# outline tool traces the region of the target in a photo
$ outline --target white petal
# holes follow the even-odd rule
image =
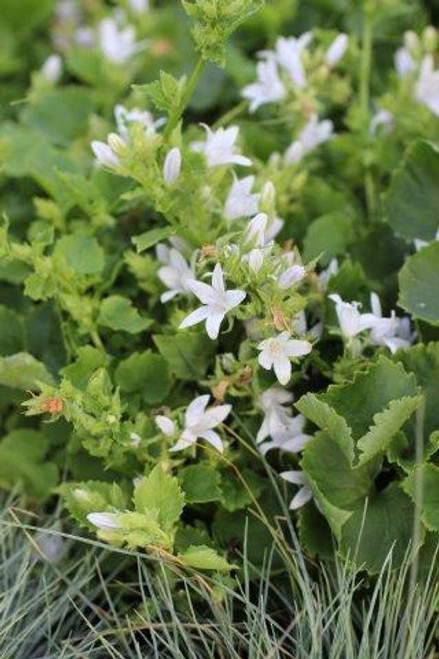
[[[312,490],[308,487],[304,485],[297,493],[293,498],[290,504],[289,508],[292,510],[296,510],[304,505],[312,499],[313,495]]]
[[[312,345],[308,341],[289,339],[285,346],[285,352],[288,357],[300,357],[306,355],[310,353],[312,349]]]
[[[258,361],[259,363],[264,369],[269,370],[272,368],[273,364],[273,360],[268,350],[262,350],[258,357]]]
[[[208,408],[208,409],[205,413],[203,418],[201,422],[202,427],[208,430],[215,427],[224,421],[230,413],[232,409],[232,405],[228,404]]]
[[[197,296],[202,303],[206,305],[212,305],[218,303],[218,294],[213,287],[203,282],[198,281],[193,279],[188,279],[186,284],[188,289]]]
[[[225,291],[224,280],[223,273],[221,265],[217,263],[214,268],[212,275],[212,286],[216,291],[223,292]]]
[[[196,436],[186,432],[184,432],[180,438],[174,446],[169,449],[170,452],[177,452],[186,449],[195,444],[197,439]]]
[[[246,297],[246,292],[238,289],[236,290],[231,290],[226,292],[225,295],[228,309],[231,309],[239,305]]]
[[[191,402],[186,411],[185,416],[185,422],[187,427],[192,427],[197,425],[202,419],[204,415],[206,407],[210,399],[210,395],[206,394],[196,398]]]
[[[183,320],[179,326],[179,329],[183,329],[194,325],[205,320],[208,317],[209,309],[206,305],[197,309],[190,314]]]
[[[200,433],[200,437],[206,440],[210,444],[217,450],[221,453],[223,453],[224,449],[222,441],[218,434],[212,430],[206,430]]]
[[[120,525],[117,520],[118,515],[113,513],[99,512],[89,513],[87,516],[88,521],[98,528],[106,531],[110,531],[120,529]]]
[[[167,417],[162,415],[158,415],[154,417],[155,423],[165,436],[171,436],[175,433],[176,429],[175,425],[173,421]]]
[[[275,374],[280,384],[284,385],[288,384],[291,377],[291,372],[292,368],[289,360],[285,355],[280,355],[275,359],[273,361],[273,366]]]
[[[282,479],[290,483],[298,485],[307,485],[308,481],[306,476],[303,471],[295,470],[289,470],[291,471],[282,472],[279,474]]]
[[[205,325],[207,333],[210,339],[214,340],[218,337],[221,324],[224,319],[225,315],[223,312],[217,313],[213,313],[209,312],[208,316],[207,316]]]

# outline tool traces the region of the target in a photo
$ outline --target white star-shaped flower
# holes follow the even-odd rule
[[[296,510],[303,506],[313,498],[313,492],[309,486],[307,476],[303,472],[296,470],[293,470],[280,473],[281,478],[288,482],[299,486],[299,490],[293,498],[289,507],[292,510]]]
[[[203,153],[205,156],[209,167],[231,164],[237,164],[243,166],[251,166],[252,163],[250,159],[235,153],[235,143],[238,137],[239,129],[237,126],[231,126],[226,129],[222,127],[213,132],[209,126],[202,124],[206,131],[206,140],[203,142],[193,142],[191,145],[192,150]]]
[[[169,301],[179,294],[183,294],[187,295],[191,290],[188,285],[188,281],[195,277],[195,263],[197,256],[197,251],[194,254],[189,264],[179,251],[174,248],[170,248],[163,244],[159,244],[156,248],[156,255],[163,265],[158,271],[158,277],[169,290],[162,294],[160,297],[161,302],[165,303]]]
[[[336,304],[336,312],[341,332],[344,338],[349,341],[363,331],[372,327],[374,319],[372,314],[361,314],[359,310],[360,303],[353,301],[355,302],[348,303],[342,300],[338,294],[332,294],[328,297]]]
[[[272,449],[277,448],[283,451],[295,453],[299,452],[310,438],[310,436],[303,433],[303,429],[306,421],[302,415],[298,415],[293,418],[291,408],[285,407],[285,405],[291,404],[293,400],[293,394],[283,388],[275,386],[268,389],[261,394],[258,401],[258,406],[264,413],[264,419],[256,437],[256,442],[260,444],[259,449],[263,455]],[[272,439],[269,441],[264,441],[268,437]]]
[[[391,316],[387,318],[382,316],[382,309],[380,299],[376,293],[371,293],[371,304],[373,316],[372,325],[370,331],[370,336],[374,345],[379,346],[386,346],[394,354],[400,348],[405,348],[410,347],[413,337],[401,336],[401,328],[404,332],[404,323],[401,327],[401,322],[403,319],[396,317],[395,312],[392,311]]]
[[[308,122],[300,132],[297,139],[287,150],[284,157],[286,164],[292,164],[300,161],[302,157],[316,149],[317,147],[331,139],[333,132],[333,122],[327,119],[320,121],[317,114],[313,114]]]
[[[246,295],[245,291],[239,290],[234,290],[226,291],[224,283],[223,271],[220,264],[216,264],[212,274],[212,285],[192,279],[188,279],[186,284],[190,291],[202,302],[203,306],[199,308],[187,316],[180,325],[180,329],[192,326],[201,322],[205,321],[205,325],[208,336],[212,339],[216,339],[218,337],[220,326],[227,312],[239,305],[245,299]]]
[[[105,18],[100,23],[98,27],[98,31],[100,47],[106,59],[116,64],[122,65],[127,63],[138,50],[139,46],[135,41],[135,31],[132,26],[128,26],[120,30],[115,20],[111,18]]]
[[[174,452],[186,449],[196,443],[199,438],[205,439],[210,444],[219,452],[223,452],[223,444],[221,439],[217,433],[213,429],[224,421],[229,414],[232,408],[229,404],[217,406],[212,406],[206,409],[208,403],[210,399],[210,395],[204,395],[196,398],[188,407],[185,414],[185,424],[184,429],[176,445],[169,450]]]
[[[307,32],[297,38],[291,37],[287,38],[281,37],[276,41],[275,52],[277,61],[287,72],[293,82],[297,87],[302,88],[306,86],[306,75],[302,60],[303,53],[312,39],[312,32]]]
[[[308,341],[292,339],[290,333],[286,331],[274,337],[262,341],[257,347],[260,352],[258,359],[259,363],[264,369],[268,370],[273,369],[280,384],[285,385],[289,382],[292,369],[290,359],[300,357],[308,354],[312,351],[312,346]]]
[[[434,63],[433,56],[430,54],[425,56],[422,62],[419,76],[415,86],[414,95],[416,100],[427,107],[432,112],[439,117],[439,70],[434,70]]]
[[[257,81],[245,87],[242,91],[242,96],[250,101],[249,108],[250,112],[254,112],[261,106],[265,104],[278,102],[284,98],[286,94],[286,90],[279,76],[277,65],[275,60],[272,56],[267,59],[258,63],[257,68]]]
[[[224,208],[224,215],[226,219],[230,221],[244,217],[249,217],[257,213],[260,194],[256,194],[251,192],[255,180],[255,176],[250,176],[239,179],[234,175],[234,181],[228,195]]]
[[[137,108],[126,109],[123,105],[119,104],[114,107],[114,112],[118,133],[125,139],[129,138],[129,125],[140,123],[146,131],[150,131],[155,132],[155,129],[163,125],[165,121],[163,118],[155,120],[151,112],[145,110],[141,110]]]

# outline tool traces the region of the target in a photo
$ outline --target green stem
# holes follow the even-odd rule
[[[373,38],[373,28],[374,24],[373,9],[373,2],[366,0],[364,8],[364,21],[362,37],[362,51],[360,77],[360,103],[361,107],[366,114],[369,110],[370,92],[370,83],[372,60]]]
[[[188,81],[179,106],[175,113],[171,115],[163,133],[164,138],[168,139],[180,120],[197,86],[204,69],[205,65],[204,59],[200,58],[197,63]]]

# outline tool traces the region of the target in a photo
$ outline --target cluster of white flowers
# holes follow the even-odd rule
[[[311,437],[303,432],[305,421],[303,415],[292,416],[291,409],[285,406],[292,403],[294,398],[292,393],[285,389],[275,386],[264,391],[259,397],[258,402],[258,406],[264,414],[264,419],[256,437],[256,441],[262,454],[265,455],[269,451],[276,448],[286,452],[297,453],[301,451]],[[270,441],[264,441],[269,437]]]
[[[328,297],[335,303],[337,316],[342,336],[349,345],[355,337],[364,331],[369,329],[369,336],[373,345],[386,347],[393,353],[400,348],[408,347],[412,342],[414,337],[410,330],[409,320],[405,318],[398,318],[393,310],[390,317],[383,317],[380,300],[376,293],[371,293],[371,300],[372,313],[361,313],[359,309],[361,305],[357,302],[344,302],[338,294],[333,294]]]
[[[91,142],[91,147],[96,158],[96,165],[117,171],[120,167],[121,163],[121,154],[126,153],[128,147],[130,136],[130,126],[137,124],[141,125],[145,132],[145,136],[151,138],[156,134],[156,129],[164,125],[164,119],[155,120],[152,114],[148,111],[137,108],[127,109],[123,106],[119,104],[114,109],[115,120],[118,132],[110,133],[107,137],[107,143],[95,140]],[[173,149],[168,155],[165,161],[164,172],[165,181],[170,183],[176,180],[180,172],[181,164],[181,155],[178,149]],[[175,156],[177,155],[179,163],[175,163]],[[170,155],[174,162],[170,163]]]
[[[312,32],[307,32],[298,37],[279,37],[273,50],[265,50],[260,53],[261,60],[257,66],[257,80],[243,89],[242,96],[249,101],[249,108],[252,113],[263,105],[282,101],[287,95],[290,89],[300,90],[307,87],[307,74],[305,65],[306,51],[313,38]],[[326,51],[322,55],[322,61],[330,68],[335,67],[343,57],[348,47],[348,35],[341,33],[335,39]]]

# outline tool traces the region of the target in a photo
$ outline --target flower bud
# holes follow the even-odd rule
[[[422,36],[422,41],[424,46],[428,52],[433,52],[436,50],[438,41],[437,37],[437,33],[436,29],[432,26],[427,26],[424,30]]]
[[[96,527],[105,531],[111,531],[115,530],[120,529],[120,525],[117,520],[117,515],[113,513],[99,512],[94,513],[89,513],[87,516],[88,521]]]
[[[177,147],[175,147],[169,151],[165,159],[163,169],[163,174],[166,185],[172,185],[178,178],[180,174],[181,168],[182,159],[180,149]]]
[[[59,54],[51,54],[45,61],[41,69],[41,72],[48,82],[55,84],[58,82],[62,74],[62,60]]]
[[[118,156],[122,156],[126,154],[127,150],[127,146],[125,141],[116,133],[110,133],[107,138],[108,145],[114,153]]]
[[[267,181],[264,185],[261,196],[259,207],[262,212],[266,213],[269,217],[273,216],[275,212],[275,208],[276,194],[275,187],[272,181]]]
[[[325,62],[329,67],[333,67],[341,60],[345,53],[348,46],[349,40],[348,35],[344,33],[340,33],[334,40],[326,52],[325,57]]]
[[[157,415],[154,419],[157,426],[165,436],[171,436],[175,434],[176,430],[175,425],[173,421],[167,417],[162,415]]]

